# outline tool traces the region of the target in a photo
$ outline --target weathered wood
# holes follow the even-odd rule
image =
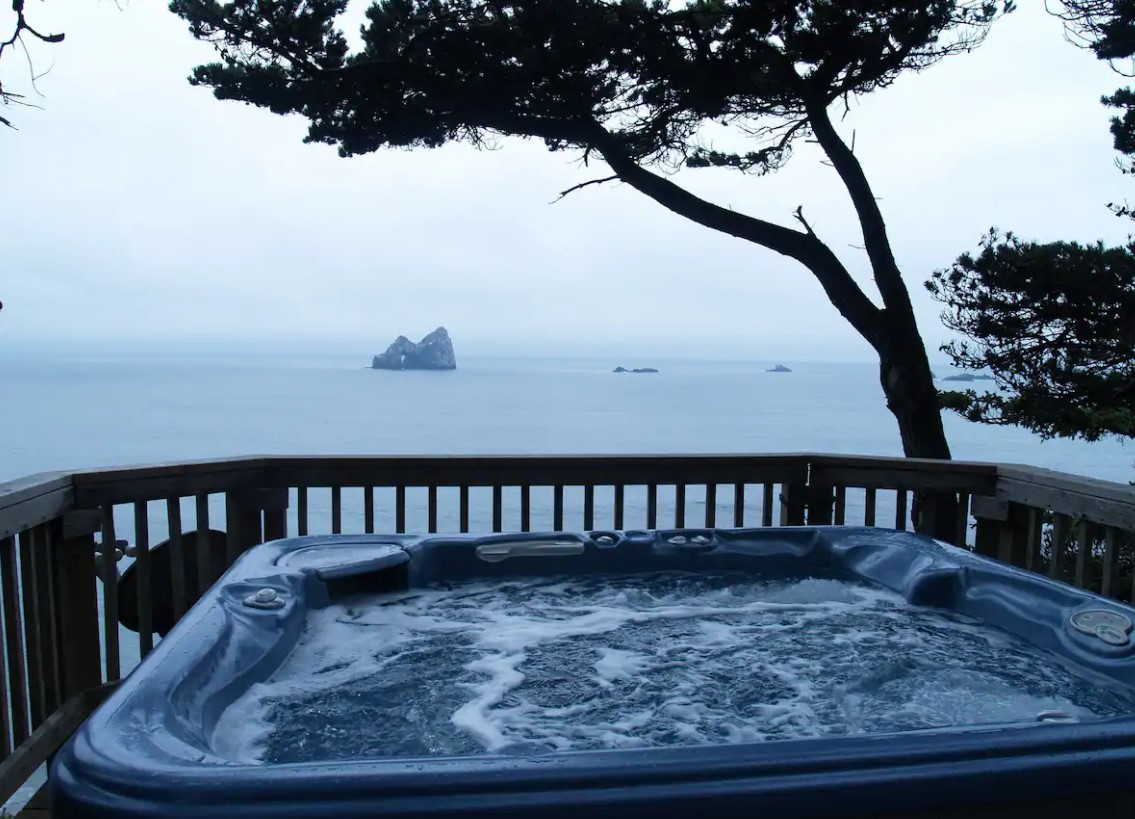
[[[135,539],[135,571],[137,575],[137,613],[139,644],[139,656],[144,659],[153,648],[153,605],[151,576],[150,571],[148,505],[146,501],[140,501],[134,504]],[[230,541],[232,538],[232,529],[230,528]]]
[[[558,532],[563,530],[564,526],[564,488],[562,484],[558,484],[553,487],[553,530]]]
[[[738,482],[734,484],[733,517],[733,524],[735,528],[743,528],[745,524],[745,502],[746,484]]]
[[[624,527],[624,518],[625,488],[623,484],[617,484],[614,486],[613,513],[614,518],[613,525],[616,530],[622,530]]]
[[[807,480],[808,457],[795,454],[750,455],[696,455],[621,455],[611,456],[575,455],[544,456],[530,455],[489,456],[400,456],[268,457],[255,462],[265,466],[265,486],[322,486],[326,485],[425,486],[487,486],[549,485],[626,484],[736,482]]]
[[[395,523],[396,533],[401,534],[406,532],[406,485],[399,485],[395,487],[395,515],[396,521]]]
[[[469,494],[470,490],[469,486],[464,485],[459,488],[459,529],[461,533],[468,533],[470,528],[469,515]]]
[[[72,697],[45,719],[19,747],[0,764],[0,804],[7,802],[39,768],[57,751],[111,691],[112,683],[91,691],[87,691]]]
[[[225,493],[226,525],[225,570],[231,567],[239,557],[254,546],[263,542],[261,499],[259,490],[230,491]]]
[[[20,535],[18,548],[21,583],[21,597],[23,605],[24,637],[27,668],[28,698],[30,723],[33,730],[45,720],[49,712],[46,706],[45,684],[42,655],[46,648],[43,644],[39,622],[44,616],[43,599],[36,584],[35,557],[38,547],[37,541],[42,531],[41,527],[35,527]]]
[[[308,487],[301,486],[296,489],[297,495],[297,532],[300,537],[309,535]]]
[[[520,527],[522,532],[527,532],[531,531],[531,487],[526,484],[520,487],[520,500],[521,514]]]
[[[789,526],[804,525],[806,513],[808,486],[804,483],[787,483],[781,485],[780,498],[780,526]]]
[[[364,488],[364,532],[372,535],[375,531],[375,488],[369,485]]]
[[[124,503],[244,489],[255,489],[274,485],[265,480],[263,458],[238,458],[77,471],[73,473],[74,504],[82,509],[108,504]]]
[[[834,525],[841,526],[845,525],[846,519],[846,499],[847,487],[842,484],[838,484],[835,488],[835,502],[833,516],[833,521]]]
[[[955,510],[956,515],[954,544],[962,548],[967,547],[970,512],[970,496],[966,493],[959,493],[958,500]]]
[[[331,487],[331,530],[332,534],[337,535],[342,533],[342,488],[337,485]]]
[[[118,578],[116,537],[112,506],[108,505],[102,508],[102,519],[100,551],[102,564],[100,574],[102,583],[103,601],[103,636],[105,659],[105,676],[108,681],[118,680],[121,676],[119,635],[118,626],[119,613],[117,584]]]
[[[648,529],[653,530],[657,528],[658,494],[658,485],[652,482],[647,485],[647,521],[646,525]]]
[[[716,526],[716,491],[717,487],[715,483],[709,483],[706,487],[705,514],[705,528],[713,528]]]
[[[908,503],[908,498],[907,491],[899,488],[896,493],[895,529],[905,531],[907,527],[908,513],[907,515]]]
[[[9,694],[7,686],[0,681],[0,759],[6,757],[18,743],[12,743],[13,733],[9,715]],[[0,674],[7,668],[9,662],[22,663],[24,658],[18,655],[13,659],[9,660],[6,641],[0,641]],[[14,545],[11,538],[0,540],[0,550],[6,550]],[[14,625],[9,622],[5,624],[6,630],[14,630]],[[20,691],[19,696],[24,692]]]
[[[33,527],[59,517],[76,504],[71,475],[66,473],[54,472],[40,474],[0,483],[0,538],[15,536]]]
[[[1002,562],[1024,569],[1028,562],[1028,555],[1030,547],[1031,508],[1011,502],[1007,507],[1005,520],[998,527],[998,543],[996,557]]]
[[[1101,583],[1101,595],[1110,596],[1114,594],[1115,584],[1118,577],[1118,569],[1119,551],[1118,547],[1119,531],[1114,527],[1105,527],[1105,549],[1103,559]]]
[[[68,511],[62,515],[63,527],[63,537],[67,539],[79,537],[86,535],[93,535],[99,531],[101,524],[101,509],[79,509]]]
[[[833,518],[833,513],[835,500],[834,487],[829,484],[820,484],[814,483],[808,486],[806,494],[807,499],[805,511],[806,520],[809,525],[831,525]]]
[[[503,488],[499,485],[492,486],[492,532],[500,532],[503,530]]]
[[[10,728],[13,747],[18,747],[30,733],[27,683],[24,664],[25,650],[23,620],[18,591],[17,548],[15,538],[9,537],[0,541],[0,592],[3,598],[4,630],[4,640],[8,661],[7,670],[7,680],[10,697],[11,719]]]
[[[190,607],[191,593],[186,575],[186,558],[183,537],[183,529],[181,513],[181,503],[179,498],[167,499],[167,512],[169,543],[170,587],[172,594],[171,605],[175,621],[180,619]]]
[[[431,485],[427,491],[427,529],[428,533],[436,533],[438,530],[438,486]]]
[[[594,485],[588,484],[583,489],[584,493],[583,504],[583,528],[586,530],[591,530],[595,528],[594,517],[594,494],[595,490]]]
[[[772,527],[773,521],[775,498],[774,494],[775,488],[773,483],[767,482],[762,485],[762,516],[761,523],[762,527]]]
[[[1071,519],[1066,514],[1055,514],[1052,535],[1052,551],[1049,563],[1049,577],[1060,579],[1063,573],[1063,553],[1071,523]]]
[[[1091,555],[1093,532],[1094,526],[1087,520],[1080,521],[1077,543],[1077,550],[1074,574],[1074,585],[1080,588],[1088,588],[1088,562]]]
[[[1057,510],[1072,517],[1085,519],[1091,522],[1131,530],[1135,529],[1135,489],[1119,484],[1057,473],[1047,470],[1028,470],[1006,467],[997,483],[996,494],[999,498],[1039,508]]]
[[[198,572],[198,585],[195,596],[200,597],[219,577],[221,573],[221,561],[216,558],[211,549],[203,548],[197,548],[196,553]],[[210,530],[209,496],[205,494],[195,496],[196,531],[205,532]]]
[[[675,528],[684,528],[686,517],[685,513],[686,485],[682,483],[675,485],[675,500],[674,523]]]
[[[865,501],[864,524],[867,528],[876,526],[877,491],[874,487],[867,487],[865,490]]]
[[[64,537],[54,545],[51,565],[54,597],[57,604],[57,613],[53,643],[56,647],[61,688],[57,698],[65,700],[102,683],[100,635],[94,553],[95,555],[94,535],[86,534],[74,537]]]

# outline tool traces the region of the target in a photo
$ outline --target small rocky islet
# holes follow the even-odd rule
[[[453,343],[445,327],[439,327],[415,344],[406,337],[401,335],[394,340],[383,354],[373,356],[371,369],[382,370],[433,370],[438,371],[453,370],[457,368]]]

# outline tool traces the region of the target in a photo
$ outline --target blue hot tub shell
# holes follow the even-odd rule
[[[1059,656],[1088,676],[1103,677],[1135,692],[1135,609],[913,534],[874,529],[795,527],[751,530],[680,530],[474,536],[345,536],[296,538],[257,546],[239,560],[64,746],[51,767],[50,788],[53,816],[98,819],[113,817],[322,817],[520,816],[559,817],[691,816],[831,817],[994,816],[1011,809],[1088,816],[1131,816],[1135,811],[1135,716],[1080,723],[1042,723],[728,745],[563,753],[264,765],[239,764],[215,753],[209,741],[220,714],[245,690],[270,676],[291,651],[303,629],[307,612],[358,591],[395,590],[460,579],[645,572],[737,570],[778,577],[809,571],[858,578],[892,589],[913,604],[950,609],[999,627]]]

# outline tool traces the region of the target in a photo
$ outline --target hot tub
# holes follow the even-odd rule
[[[679,530],[473,536],[345,536],[296,538],[249,550],[60,750],[50,772],[55,817],[416,817],[420,816],[611,817],[827,817],[994,816],[1012,808],[1088,816],[1130,816],[1135,808],[1135,609],[914,535],[875,529],[801,528],[747,530]]]

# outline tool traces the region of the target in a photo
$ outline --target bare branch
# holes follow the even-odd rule
[[[802,225],[809,236],[816,237],[816,235],[811,226],[803,215],[803,207],[801,204],[794,212],[795,219]]]
[[[606,177],[587,181],[573,186],[561,192],[558,196],[551,204],[555,204],[571,193],[592,185],[597,185],[616,180],[620,177],[616,175],[611,175]]]

